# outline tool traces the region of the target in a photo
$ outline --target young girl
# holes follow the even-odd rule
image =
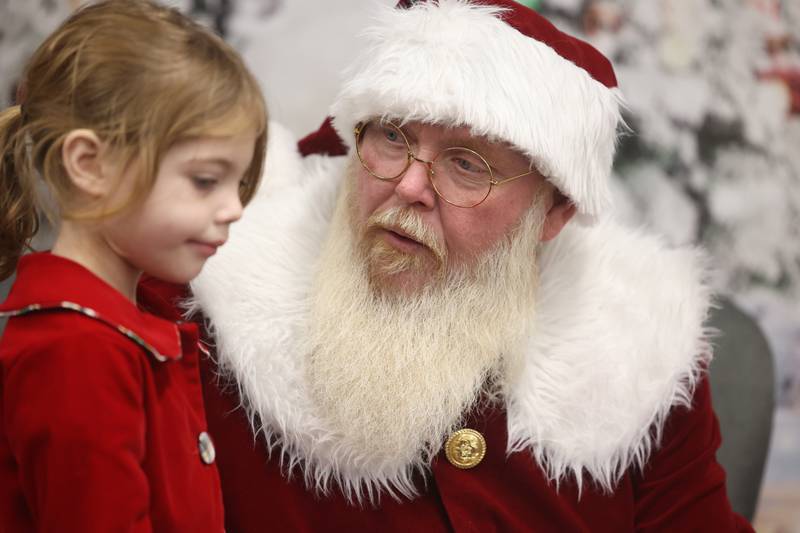
[[[137,307],[137,281],[143,272],[166,281],[184,283],[192,279],[227,237],[230,224],[238,219],[259,182],[266,141],[266,111],[260,89],[235,52],[218,38],[175,11],[146,1],[111,0],[80,9],[39,47],[25,70],[17,105],[0,114],[0,279],[17,267],[17,279],[0,311],[10,318],[0,344],[0,531],[223,531],[223,511],[212,438],[208,435],[198,372],[198,335],[195,325],[165,321]],[[37,209],[57,213],[60,223],[52,252],[20,255],[36,229]]]

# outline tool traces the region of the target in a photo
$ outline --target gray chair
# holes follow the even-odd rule
[[[709,373],[714,407],[718,417],[723,441],[717,455],[718,460],[727,472],[727,491],[734,510],[752,522],[759,496],[771,436],[775,398],[775,379],[772,353],[765,337],[757,323],[730,300],[721,299],[719,308],[712,312],[709,325],[719,331],[719,335],[714,341],[714,356]]]

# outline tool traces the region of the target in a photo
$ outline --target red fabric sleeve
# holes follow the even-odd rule
[[[142,358],[118,332],[102,327],[83,329],[56,342],[49,342],[40,349],[19,355],[8,367],[5,376],[4,405],[9,443],[18,462],[20,482],[38,530],[44,532],[70,532],[151,531],[149,511],[149,484],[141,465],[145,457],[145,423],[142,386]]]
[[[711,531],[718,532],[753,531],[752,527],[742,518],[732,511],[725,489],[725,472],[716,460],[716,452],[721,442],[718,422],[712,408],[710,389],[708,379],[703,379],[696,389],[691,410],[681,407],[673,410],[665,425],[662,443],[647,465],[642,476],[636,478],[636,531],[665,531],[675,532]]]

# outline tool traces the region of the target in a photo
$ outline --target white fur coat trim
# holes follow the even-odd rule
[[[695,250],[669,250],[658,239],[605,222],[591,228],[569,227],[543,251],[538,313],[523,370],[512,383],[506,383],[509,450],[530,453],[554,482],[570,474],[580,482],[589,478],[610,491],[627,468],[643,466],[657,442],[666,417],[673,406],[689,404],[702,361],[710,354],[703,328],[709,301],[709,291],[703,283],[703,257]],[[413,496],[412,472],[427,465],[387,464],[377,471],[360,467],[371,450],[345,449],[315,411],[305,379],[305,362],[297,342],[306,336],[309,307],[308,293],[316,261],[330,221],[346,158],[288,157],[289,147],[277,157],[274,145],[268,153],[266,183],[231,232],[230,241],[208,264],[192,286],[196,301],[208,318],[216,339],[221,370],[234,375],[255,432],[262,432],[288,467],[300,466],[308,485],[324,491],[337,484],[351,499],[373,498],[380,491]],[[302,177],[294,174],[305,164]]]
[[[360,121],[377,116],[453,124],[469,124],[475,133],[510,142],[535,161],[538,169],[575,203],[582,218],[588,221],[608,210],[611,203],[609,182],[620,115],[621,94],[616,88],[610,89],[590,76],[588,72],[561,56],[550,46],[523,34],[503,20],[504,12],[497,7],[470,3],[464,0],[441,0],[421,3],[409,9],[383,8],[376,18],[375,26],[367,31],[361,54],[350,68],[343,86],[331,110],[335,126],[343,140],[353,146],[353,127]]]

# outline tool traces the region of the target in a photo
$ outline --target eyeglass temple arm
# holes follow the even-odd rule
[[[536,169],[532,169],[530,170],[518,175],[498,180],[492,179],[490,182],[492,186],[497,186],[502,185],[517,179],[528,175],[536,172]]]

